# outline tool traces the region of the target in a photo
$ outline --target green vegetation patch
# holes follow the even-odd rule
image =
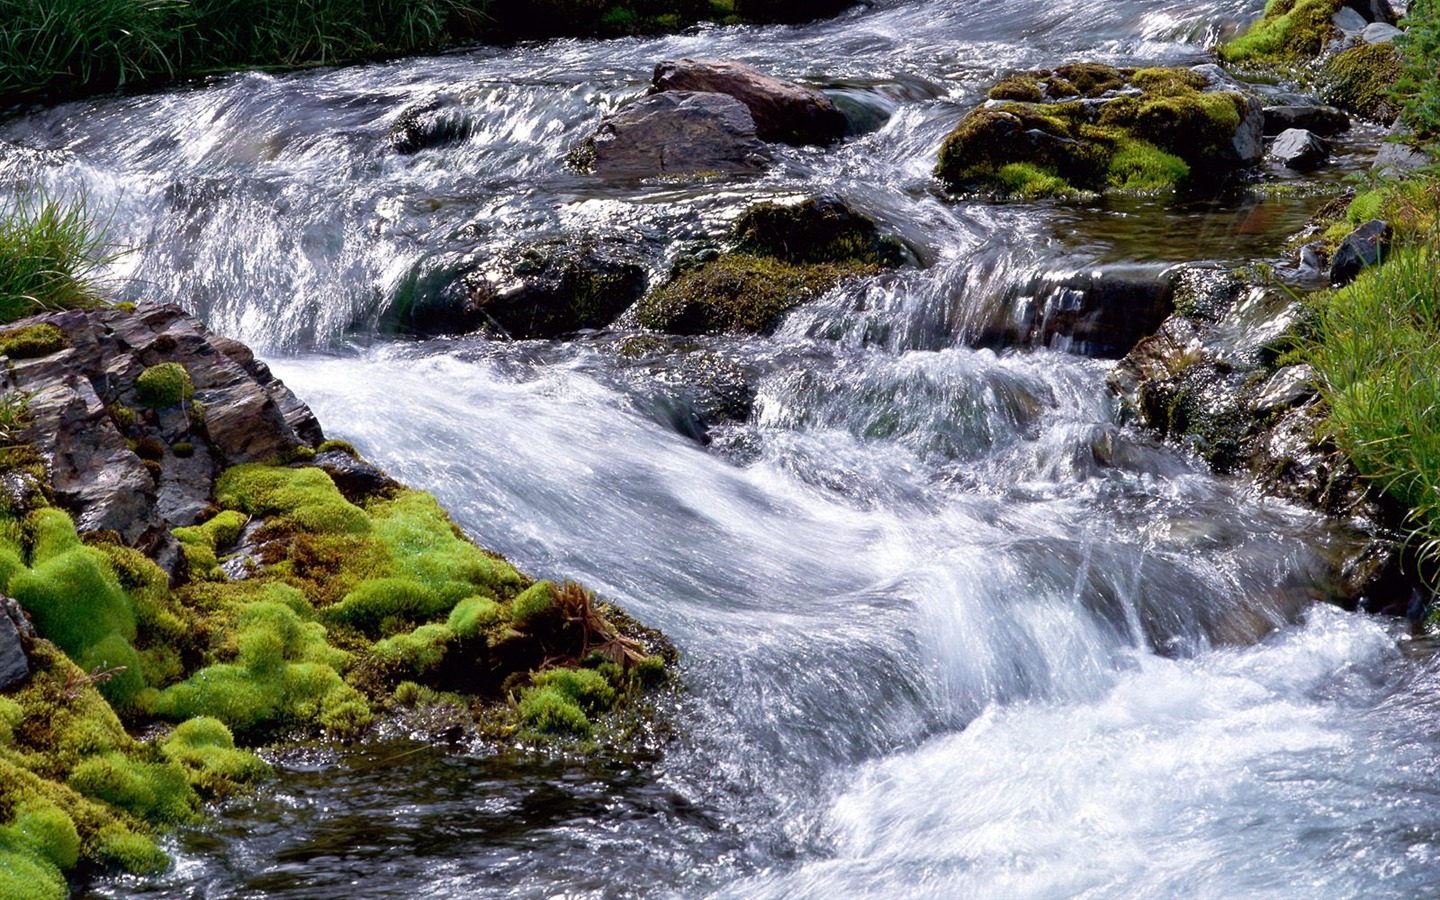
[[[1395,43],[1401,54],[1402,73],[1395,86],[1395,95],[1403,107],[1405,120],[1421,142],[1433,143],[1440,135],[1440,15],[1435,0],[1413,0],[1404,19],[1405,32],[1396,38]]]
[[[62,199],[38,190],[23,191],[0,203],[0,323],[8,323],[33,314],[60,309],[93,307],[100,303],[94,273],[114,255],[100,235],[83,196]],[[9,28],[0,33],[0,44],[12,38]]]
[[[1206,91],[1204,77],[1188,69],[1121,69],[1097,64],[1079,64],[1024,75],[1043,87],[1047,96],[1066,95],[1052,87],[1059,82],[1086,101],[1006,102],[980,107],[968,114],[947,137],[939,151],[936,173],[950,192],[978,191],[996,196],[1028,199],[1062,196],[1083,196],[1112,191],[1151,193],[1171,188],[1199,172],[1212,172],[1228,167],[1234,135],[1246,111],[1247,101],[1238,93]]]
[[[0,334],[0,352],[12,359],[26,359],[46,356],[57,352],[70,346],[68,338],[59,328],[49,324],[33,324],[8,330]]]
[[[1246,32],[1232,41],[1218,48],[1217,52],[1222,62],[1257,66],[1294,65],[1317,57],[1335,31],[1331,18],[1343,5],[1342,0],[1269,0],[1261,18],[1252,24]]]
[[[1325,101],[1362,117],[1388,124],[1396,118],[1399,108],[1392,96],[1402,73],[1401,56],[1394,43],[1355,46],[1325,61],[1320,74],[1320,93]]]

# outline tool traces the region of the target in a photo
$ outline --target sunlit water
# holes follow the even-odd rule
[[[658,754],[579,763],[493,756],[399,741],[347,752],[283,754],[278,780],[172,840],[177,866],[155,879],[99,882],[93,896],[725,896],[729,897],[1420,896],[1436,893],[1437,665],[1390,624],[1329,609],[1344,531],[1292,506],[1267,500],[1122,426],[1104,383],[1111,364],[1047,350],[973,350],[975,320],[1037,280],[1099,267],[1272,257],[1319,200],[1239,195],[1077,206],[959,203],[940,195],[928,174],[941,137],[1001,72],[1083,58],[1123,63],[1197,64],[1217,33],[1259,12],[1260,1],[987,4],[889,1],[805,28],[714,29],[662,39],[558,42],[292,75],[241,74],[189,89],[34,110],[0,123],[0,137],[54,153],[6,155],[0,175],[86,191],[118,242],[137,247],[111,274],[130,300],[180,302],[220,331],[255,343],[328,427],[406,482],[434,491],[469,532],[537,575],[580,579],[676,640],[688,689],[669,712],[679,732]],[[396,340],[385,314],[445,272],[511,243],[581,230],[623,237],[657,274],[692,240],[714,240],[750,201],[836,192],[910,241],[923,267],[845,287],[790,316],[775,339],[704,339],[701,349],[755,380],[753,413],[694,441],[671,356],[635,357],[601,335],[560,344]],[[566,171],[562,157],[604,114],[643,92],[655,61],[680,55],[740,58],[890,116],[834,150],[790,149],[760,178],[608,184]],[[466,141],[401,157],[384,137],[403,109],[443,94],[476,125]]]

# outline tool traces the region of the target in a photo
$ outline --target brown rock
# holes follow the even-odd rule
[[[664,175],[760,172],[769,162],[768,151],[756,135],[755,122],[742,102],[722,94],[672,91],[648,96],[607,118],[575,155],[579,165],[605,177],[634,178]]]
[[[670,91],[709,92],[731,96],[743,103],[749,110],[754,120],[757,134],[761,140],[799,145],[827,145],[842,139],[846,130],[845,116],[833,102],[818,91],[766,75],[747,65],[730,60],[698,60],[685,58],[664,61],[655,66],[651,94]]]

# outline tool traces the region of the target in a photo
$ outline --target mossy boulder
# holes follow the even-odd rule
[[[897,239],[882,237],[873,223],[835,198],[822,198],[791,205],[761,203],[748,209],[736,222],[729,236],[735,250],[678,266],[666,283],[651,292],[636,306],[636,320],[646,328],[678,334],[771,333],[785,312],[828,291],[845,278],[869,275],[902,263],[906,250]]]
[[[1389,125],[1395,121],[1400,111],[1398,103],[1392,95],[1392,90],[1402,74],[1402,61],[1398,49],[1391,43],[1359,44],[1323,61],[1318,81],[1321,95],[1327,102],[1361,117]]]
[[[1216,90],[1204,72],[1180,68],[1123,69],[1097,64],[1079,64],[1013,76],[1002,84],[1001,96],[1040,96],[1040,101],[993,100],[969,113],[946,138],[939,151],[936,175],[951,192],[977,191],[995,196],[1031,198],[1081,195],[1111,191],[1148,192],[1170,188],[1190,178],[1219,173],[1258,161],[1263,120],[1258,99],[1234,90]]]
[[[1224,63],[1254,66],[1294,65],[1305,62],[1319,55],[1327,43],[1337,32],[1332,19],[1346,4],[1341,0],[1269,0],[1261,18],[1252,23],[1243,34],[1217,49],[1217,54]]]

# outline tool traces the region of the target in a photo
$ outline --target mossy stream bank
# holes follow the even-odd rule
[[[247,749],[293,739],[362,740],[386,721],[424,730],[428,721],[488,746],[559,744],[577,753],[624,741],[627,728],[643,724],[643,694],[665,681],[675,656],[669,644],[578,584],[537,581],[472,542],[429,495],[400,486],[341,442],[326,441],[311,413],[243,346],[216,336],[178,309],[72,311],[35,317],[0,330],[11,419],[0,455],[0,583],[10,599],[3,634],[7,676],[0,705],[0,897],[64,896],[67,877],[109,867],[148,872],[167,863],[154,841],[156,830],[198,819],[203,802],[264,778],[269,766]]]

